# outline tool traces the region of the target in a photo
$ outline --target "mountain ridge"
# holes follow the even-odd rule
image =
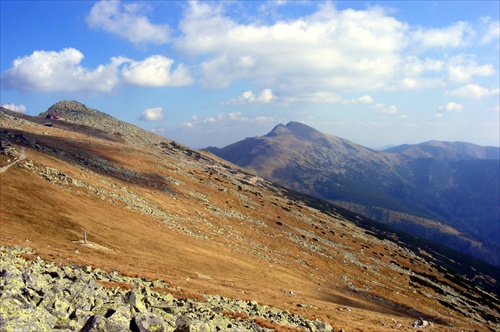
[[[313,129],[307,129],[302,124],[300,131],[314,132],[314,137],[292,132],[294,128],[280,125],[271,131],[272,135],[249,138],[220,149],[207,149],[215,154],[263,177],[291,188],[335,203],[342,206],[356,208],[358,212],[381,221],[390,222],[395,226],[424,235],[425,228],[415,226],[415,222],[406,218],[396,219],[383,216],[395,215],[392,211],[430,220],[447,224],[462,233],[455,248],[500,265],[500,257],[496,253],[500,248],[499,206],[494,201],[499,197],[498,174],[500,148],[479,146],[467,143],[431,141],[415,145],[404,145],[381,151],[376,151],[332,135],[322,134]],[[443,240],[443,234],[433,231],[428,234],[436,240]],[[493,178],[485,179],[476,169],[492,174]],[[460,193],[466,191],[476,199],[470,200]],[[476,248],[477,241],[492,249]],[[446,243],[451,244],[456,240],[446,235]],[[484,211],[482,216],[473,213],[476,208]],[[467,178],[472,176],[479,182],[475,185]],[[384,209],[389,212],[380,214]]]
[[[454,161],[470,159],[500,159],[500,150],[498,147],[488,146],[482,146],[466,142],[449,142],[432,140],[427,142],[411,145],[405,144],[383,150],[383,152],[396,153],[403,153],[408,154],[415,158],[417,153],[421,157],[433,157],[448,161]]]

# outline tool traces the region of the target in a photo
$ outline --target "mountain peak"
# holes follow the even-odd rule
[[[116,139],[117,135],[122,139],[124,139],[133,144],[145,144],[156,143],[160,141],[169,141],[165,138],[161,138],[134,125],[124,122],[96,109],[90,108],[80,102],[72,100],[64,100],[56,103],[49,108],[44,112],[40,113],[38,117],[51,117],[51,115],[57,115],[56,119],[62,122],[57,126],[63,126],[64,122],[85,126],[89,130],[94,131],[94,135],[107,135]]]
[[[72,100],[64,100],[58,102],[50,107],[47,111],[40,114],[41,116],[49,114],[57,114],[60,116],[64,116],[71,115],[75,113],[97,113],[98,111],[90,108],[79,102]]]
[[[264,136],[269,137],[273,137],[285,135],[292,135],[298,138],[309,140],[314,139],[317,135],[321,135],[321,133],[315,129],[304,124],[299,122],[291,121],[285,125],[279,124],[274,127],[271,132]]]
[[[268,134],[264,135],[264,137],[274,137],[283,135],[288,133],[289,132],[285,125],[281,124],[276,125]]]
[[[43,117],[47,117],[50,115],[57,115],[58,118],[70,121],[74,123],[89,125],[89,122],[105,122],[110,120],[114,118],[104,113],[94,109],[90,108],[83,104],[79,102],[72,100],[64,100],[58,102],[47,109],[47,111],[40,113],[39,116]]]

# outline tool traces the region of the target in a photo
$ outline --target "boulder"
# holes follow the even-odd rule
[[[167,324],[158,316],[154,314],[150,313],[138,313],[131,321],[130,326],[130,330],[136,332],[167,332]]]

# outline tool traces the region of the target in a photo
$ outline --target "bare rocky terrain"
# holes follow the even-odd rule
[[[139,325],[161,321],[165,331],[209,331],[210,316],[220,322],[220,331],[329,331],[415,331],[494,331],[500,329],[500,310],[498,269],[437,246],[327,203],[281,187],[251,174],[208,153],[192,150],[168,139],[151,134],[78,103],[65,101],[54,105],[47,113],[57,112],[60,119],[48,121],[44,115],[32,117],[0,109],[0,166],[5,170],[0,175],[0,243],[2,250],[0,285],[0,326],[11,328],[23,323],[21,315],[40,314],[39,324],[49,324],[51,329],[99,331],[121,317],[130,330],[141,330]],[[54,291],[79,287],[79,283],[90,285],[108,297],[83,297],[90,305],[80,308],[69,298],[54,299]],[[45,279],[48,291],[36,285],[36,278]],[[173,303],[185,309],[164,309]]]

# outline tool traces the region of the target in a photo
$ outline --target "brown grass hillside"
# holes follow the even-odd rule
[[[485,292],[427,260],[424,252],[410,252],[390,238],[383,239],[357,226],[339,213],[326,213],[285,196],[281,189],[266,181],[243,172],[211,155],[195,152],[161,137],[152,137],[132,145],[128,133],[103,132],[61,119],[49,127],[43,125],[44,119],[21,115],[2,109],[0,113],[0,136],[2,143],[0,186],[0,245],[32,247],[42,258],[62,264],[88,265],[109,271],[115,270],[127,275],[164,280],[179,290],[179,296],[199,297],[203,293],[256,301],[311,318],[329,322],[336,330],[358,331],[413,330],[412,322],[421,317],[432,322],[431,331],[500,330],[498,295]],[[88,240],[86,246],[82,242],[84,229]]]

